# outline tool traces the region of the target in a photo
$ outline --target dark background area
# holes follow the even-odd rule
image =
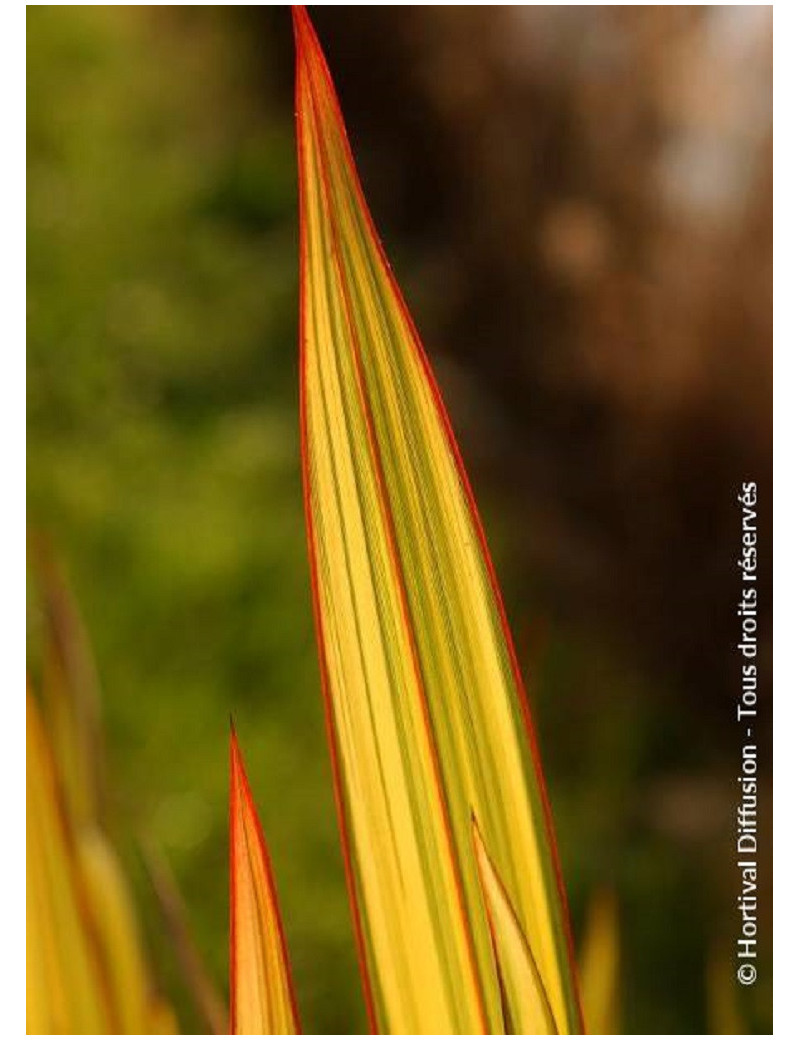
[[[311,7],[340,95],[369,203],[434,365],[476,490],[537,719],[577,939],[591,893],[608,884],[620,899],[625,1032],[710,1033],[707,970],[715,949],[732,962],[737,924],[733,837],[740,732],[735,720],[740,483],[759,481],[761,976],[742,1006],[753,1032],[771,1031],[769,869],[771,418],[771,7],[459,7]],[[29,9],[28,476],[30,525],[48,532],[69,572],[95,646],[108,730],[109,820],[135,880],[151,946],[190,1030],[194,1026],[136,854],[135,835],[145,833],[162,847],[178,876],[202,953],[223,988],[227,966],[227,715],[234,714],[277,871],[307,1031],[356,1032],[364,1026],[331,798],[305,560],[297,428],[297,251],[291,32],[288,8],[66,7]],[[35,667],[39,621],[35,594],[29,609],[30,654]]]

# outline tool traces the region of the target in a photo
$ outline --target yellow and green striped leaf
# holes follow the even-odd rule
[[[478,826],[473,823],[473,835],[475,853],[490,931],[504,1018],[504,1032],[508,1034],[537,1035],[556,1035],[558,1031],[540,973],[520,923],[503,884],[484,844]]]
[[[328,68],[304,8],[294,8],[297,51],[296,97],[301,213],[301,402],[306,508],[316,619],[343,842],[372,1027],[384,1033],[503,1033],[503,1010],[470,823],[473,808],[539,970],[559,1033],[581,1032],[566,916],[545,792],[525,696],[489,555],[469,486],[431,370],[382,251],[361,191]]]
[[[231,1033],[235,1035],[272,1035],[295,1034],[300,1032],[286,945],[269,858],[236,738],[232,731],[230,751],[230,876],[231,880],[230,969]]]

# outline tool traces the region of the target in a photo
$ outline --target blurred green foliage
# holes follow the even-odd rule
[[[201,948],[223,986],[227,970],[227,739],[229,714],[234,714],[276,865],[307,1028],[335,1032],[359,1022],[361,1014],[324,738],[310,605],[298,457],[294,147],[291,108],[272,113],[260,100],[253,42],[219,9],[65,7],[30,8],[28,29],[29,207],[28,487],[30,525],[47,531],[67,564],[98,657],[110,749],[111,819],[135,863],[130,836],[145,831],[164,849],[178,876]],[[36,611],[29,625],[35,655]]]

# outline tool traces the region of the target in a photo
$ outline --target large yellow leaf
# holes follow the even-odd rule
[[[373,1027],[387,1033],[475,1033],[504,1031],[502,1005],[469,822],[474,808],[536,962],[559,1032],[581,1032],[566,916],[543,782],[522,684],[480,522],[433,376],[377,238],[361,191],[329,73],[304,8],[294,8],[298,56],[296,93],[301,211],[301,401],[306,508],[317,626],[342,833],[362,965]]]
[[[235,1035],[271,1035],[300,1033],[300,1029],[291,980],[288,957],[269,858],[236,738],[232,732],[231,739],[230,847],[231,908],[230,945],[231,1033]]]

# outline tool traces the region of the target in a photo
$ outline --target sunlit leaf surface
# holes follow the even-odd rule
[[[231,1034],[294,1034],[300,1032],[292,986],[288,958],[269,858],[236,739],[231,733],[230,851],[231,893]]]
[[[473,835],[478,871],[485,902],[502,1001],[506,1034],[555,1035],[557,1031],[540,973],[502,881],[486,849],[477,824],[473,824]]]
[[[328,70],[304,8],[294,8],[297,49],[297,100],[301,210],[301,385],[306,507],[318,634],[344,844],[363,969],[374,1028],[389,1033],[472,1033],[504,1031],[503,1009],[471,833],[473,808],[537,965],[559,1032],[581,1032],[554,842],[524,693],[478,517],[435,383],[376,236],[360,188]]]

